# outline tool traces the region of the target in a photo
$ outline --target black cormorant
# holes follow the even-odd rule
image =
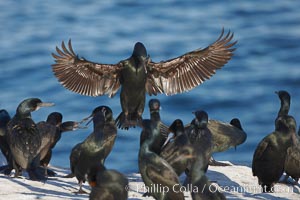
[[[63,132],[77,130],[75,129],[80,128],[79,123],[74,121],[70,121],[62,123],[62,119],[63,117],[61,113],[57,112],[53,112],[48,115],[48,116],[46,121],[42,121],[37,123],[37,127],[40,133],[42,140],[40,151],[40,164],[47,169],[47,167],[50,162],[52,155],[52,150],[60,139]],[[49,172],[52,174],[46,174],[52,176],[56,173],[54,173],[48,170],[45,172]]]
[[[299,135],[299,131],[298,133],[298,138],[296,135],[292,135],[293,142],[292,146],[287,149],[287,153],[284,166],[286,174],[286,178],[291,177],[295,180],[295,184],[297,184],[299,180],[300,176],[300,146]]]
[[[172,199],[180,200],[184,200],[184,196],[183,192],[179,191],[179,188],[175,189],[174,186],[180,187],[179,179],[176,173],[167,161],[162,158],[150,149],[155,141],[157,136],[159,135],[159,131],[157,131],[157,124],[151,122],[151,120],[143,120],[142,123],[143,131],[148,131],[150,134],[142,144],[139,151],[138,161],[139,165],[139,170],[146,187],[149,189],[146,194],[152,196],[156,199],[161,199],[174,200]]]
[[[292,145],[292,135],[296,133],[296,123],[295,119],[291,116],[287,115],[284,115],[277,117],[276,122],[275,131],[265,137],[258,145],[255,151],[253,156],[252,167],[253,176],[257,176],[259,183],[262,187],[263,192],[274,192],[274,184],[279,181],[280,178],[284,171],[284,165],[287,153],[287,149]]]
[[[7,128],[7,124],[10,120],[11,119],[9,114],[6,110],[2,109],[0,111],[0,148],[2,153],[5,157],[8,164],[10,152],[8,143],[7,142],[6,134]]]
[[[293,145],[288,148],[286,157],[285,162],[285,170],[286,174],[285,178],[283,182],[287,182],[288,177],[290,176],[295,180],[295,184],[298,180],[300,176],[300,153],[299,136],[294,135],[293,136]],[[287,91],[283,90],[282,90],[274,92],[278,95],[281,104],[278,113],[278,117],[286,115],[288,115],[290,108],[291,98],[290,94]],[[275,121],[275,125],[277,123],[276,122],[277,118]],[[299,135],[299,131],[298,134]]]
[[[204,152],[198,151],[194,161],[191,166],[190,169],[189,175],[191,180],[190,181],[192,187],[191,191],[191,195],[193,200],[226,200],[226,197],[222,194],[218,188],[209,181],[205,174],[204,167],[205,169],[206,163],[205,157],[203,153]]]
[[[153,123],[153,127],[154,127],[158,130],[155,130],[159,133],[155,138],[155,140],[150,147],[152,151],[159,155],[161,151],[161,149],[167,138],[169,131],[167,126],[161,121],[160,114],[160,101],[157,99],[150,99],[148,105],[149,105],[150,117],[151,123]],[[151,136],[151,130],[145,129],[143,129],[140,136],[140,147],[146,139]]]
[[[196,151],[198,152],[202,152],[204,157],[203,156],[204,161],[203,170],[206,172],[208,165],[209,160],[212,154],[212,149],[213,145],[212,140],[212,136],[211,131],[207,128],[208,122],[208,114],[204,111],[200,110],[195,112],[194,111],[195,117],[192,121],[189,126],[186,127],[186,132],[189,138],[191,143]]]
[[[89,173],[88,178],[89,183],[92,187],[89,197],[90,200],[127,200],[128,198],[128,194],[129,184],[128,180],[124,175],[119,172],[115,170],[111,170],[107,169],[101,164],[99,164],[96,169],[93,169],[93,171]]]
[[[106,106],[100,106],[95,108],[89,118],[93,117],[92,118],[94,125],[94,129],[92,133],[81,143],[77,144],[72,150],[70,156],[70,166],[73,176],[74,174],[79,182],[80,187],[78,193],[85,193],[82,189],[82,183],[86,181],[86,177],[90,171],[97,167],[98,163],[100,163],[103,165],[106,158],[112,150],[117,133],[117,130],[113,116],[112,110]]]
[[[11,156],[11,152],[10,151],[6,133],[7,129],[7,124],[10,120],[11,118],[9,114],[5,109],[1,109],[0,112],[0,147],[1,151],[5,158],[7,163],[8,164],[0,167],[0,171],[7,175],[9,175],[11,172],[13,168],[10,157]]]
[[[7,137],[9,145],[12,155],[12,163],[13,167],[16,171],[15,176],[19,176],[20,174],[19,168],[26,169],[29,175],[30,179],[35,180],[41,180],[45,178],[44,175],[39,173],[38,169],[40,161],[40,150],[42,139],[38,129],[35,123],[31,117],[31,112],[38,110],[41,107],[49,106],[53,106],[53,103],[43,103],[40,99],[36,98],[30,98],[21,102],[17,108],[16,113],[12,119],[8,122],[7,127]]]
[[[213,146],[212,151],[213,153],[218,152],[222,152],[227,150],[232,147],[236,148],[236,146],[237,146],[244,143],[247,137],[247,135],[242,128],[240,121],[236,118],[233,118],[230,123],[226,123],[216,120],[209,119],[207,128],[211,131],[212,137]]]
[[[52,65],[54,74],[63,86],[72,91],[83,95],[94,96],[108,95],[109,97],[113,97],[121,86],[120,100],[122,111],[116,121],[119,128],[129,128],[140,124],[144,108],[146,91],[150,95],[156,95],[163,92],[167,95],[171,95],[188,91],[199,85],[216,73],[216,70],[221,68],[230,60],[233,55],[234,48],[232,48],[238,41],[230,43],[234,35],[229,31],[226,36],[223,29],[221,35],[215,42],[203,49],[198,49],[184,54],[179,57],[159,62],[152,62],[144,46],[141,42],[136,42],[132,55],[127,59],[123,60],[116,64],[105,64],[97,63],[81,58],[74,52],[70,40],[67,49],[63,41],[61,51],[57,46],[56,50],[58,54],[52,54],[56,63]]]
[[[209,120],[210,126],[210,130],[214,130],[212,132],[212,136],[214,145],[213,148],[213,152],[220,152],[225,151],[231,147],[237,148],[235,147],[241,144],[242,144],[246,141],[247,137],[247,135],[244,131],[241,124],[240,120],[237,118],[233,118],[230,122],[229,124],[225,123],[215,120]],[[231,164],[216,161],[213,157],[211,157],[209,163],[209,165],[214,166],[231,166]]]
[[[185,132],[183,123],[180,119],[176,119],[171,125],[169,128],[170,132],[174,133],[174,140],[171,142],[167,141],[166,145],[163,148],[160,154],[160,156],[168,162],[172,167],[179,177],[182,174],[190,164],[195,157],[194,151],[194,147],[191,144],[188,137]]]

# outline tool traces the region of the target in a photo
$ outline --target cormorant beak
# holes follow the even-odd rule
[[[279,92],[280,91],[275,91],[275,95],[276,93],[278,96]]]
[[[173,138],[174,140],[174,133],[170,132],[168,135],[168,136],[166,140],[162,146],[161,149],[163,149]]]
[[[85,118],[79,122],[80,124],[86,122],[84,121],[88,121],[85,126],[88,126],[92,121],[95,114],[96,113],[92,113],[91,115]],[[105,108],[101,108],[103,109],[101,110],[104,116],[105,116],[106,112],[106,109]]]
[[[88,121],[85,126],[88,126],[92,121],[94,115],[93,114],[85,118],[79,122],[80,124],[85,122]]]
[[[50,107],[56,105],[54,103],[42,102],[41,103],[37,103],[37,105],[35,111],[38,110],[40,109],[38,108],[45,107]]]
[[[74,122],[73,126],[73,130],[82,129],[86,129],[89,127],[85,126],[80,126],[80,123],[82,122]]]

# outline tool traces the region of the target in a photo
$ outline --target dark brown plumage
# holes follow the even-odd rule
[[[111,151],[113,147],[116,138],[117,130],[113,117],[112,110],[107,106],[99,106],[93,110],[92,114],[87,119],[92,118],[94,126],[93,132],[82,142],[74,146],[71,152],[70,157],[70,168],[73,175],[75,175],[79,183],[80,187],[78,193],[86,193],[82,189],[82,185],[86,180],[88,173],[97,167],[99,163],[104,165],[105,160]]]
[[[148,104],[149,105],[150,117],[151,122],[155,128],[158,133],[158,134],[155,138],[155,140],[152,144],[150,148],[151,150],[152,151],[159,155],[161,151],[162,147],[166,140],[168,135],[169,131],[168,127],[161,121],[160,114],[160,101],[157,99],[151,99]],[[142,146],[143,142],[150,137],[151,133],[148,129],[143,129],[140,136],[140,146]]]
[[[216,120],[209,120],[207,126],[210,131],[211,131],[212,137],[212,141],[213,145],[212,152],[222,152],[227,150],[231,147],[235,147],[245,142],[247,135],[243,130],[239,120],[237,118],[233,118],[230,123],[226,123]]]
[[[160,154],[160,156],[168,162],[172,167],[179,177],[182,173],[183,173],[195,157],[194,147],[191,144],[187,135],[184,130],[184,126],[182,121],[180,119],[176,119],[171,125],[170,128],[169,126],[170,131],[174,133],[174,141],[170,142],[169,139],[166,144],[163,148]]]
[[[57,112],[53,112],[48,115],[48,116],[46,121],[41,121],[37,123],[37,127],[39,131],[41,137],[40,156],[40,165],[46,168],[46,175],[53,176],[56,174],[53,171],[47,170],[47,167],[50,162],[52,155],[52,150],[60,139],[63,132],[77,130],[75,129],[81,128],[78,122],[73,121],[69,121],[62,123],[62,119],[63,117],[61,113]]]
[[[89,200],[127,200],[128,198],[128,191],[129,185],[128,180],[124,175],[119,172],[115,170],[107,169],[101,164],[98,165],[98,166],[91,171],[88,175],[89,184],[92,186],[91,192],[89,196]]]
[[[38,169],[40,162],[42,138],[37,127],[37,126],[31,117],[31,112],[38,110],[40,107],[53,106],[53,103],[43,103],[40,99],[36,98],[29,98],[21,102],[17,108],[16,113],[12,119],[8,122],[7,127],[7,139],[11,153],[11,163],[13,167],[16,171],[15,176],[19,176],[21,171],[18,169],[26,169],[29,174],[30,179],[35,180],[41,180],[45,179],[44,175],[40,173]]]
[[[297,135],[292,135],[293,142],[292,146],[287,149],[287,153],[284,166],[287,177],[290,176],[294,179],[296,184],[298,183],[300,176],[300,146],[299,137],[295,136]]]
[[[9,162],[9,158],[10,154],[9,146],[7,142],[6,134],[7,128],[7,124],[10,120],[11,118],[9,114],[6,110],[2,109],[0,111],[0,148],[3,155],[5,156],[7,163]]]
[[[212,140],[212,136],[211,131],[207,128],[208,122],[208,114],[204,111],[200,110],[195,112],[194,111],[195,117],[192,121],[189,126],[186,127],[186,132],[188,136],[190,141],[194,148],[196,152],[201,152],[203,155],[204,163],[206,164],[201,165],[205,168],[201,169],[206,172],[208,165],[209,160],[212,154],[212,149],[213,145]]]
[[[58,80],[63,86],[72,91],[83,95],[96,96],[106,95],[113,97],[122,84],[120,98],[121,100],[122,112],[117,121],[119,128],[126,128],[138,125],[141,121],[141,117],[144,110],[145,98],[146,91],[150,95],[155,95],[159,93],[164,93],[168,96],[190,90],[199,85],[212,76],[219,69],[229,61],[233,55],[235,42],[230,43],[234,35],[230,31],[224,37],[224,29],[219,37],[214,43],[203,49],[198,49],[187,53],[176,58],[156,63],[151,61],[143,44],[139,42],[135,44],[134,50],[132,56],[115,64],[102,64],[89,61],[83,58],[79,58],[73,50],[70,40],[67,49],[63,41],[62,44],[62,50],[56,48],[58,55],[52,53],[56,63],[52,65],[54,73]]]
[[[284,171],[284,164],[286,157],[287,153],[287,149],[292,145],[292,135],[296,133],[296,124],[295,120],[292,116],[284,115],[277,118],[275,127],[275,131],[265,137],[258,145],[255,151],[253,156],[252,167],[253,176],[257,176],[259,183],[262,187],[263,192],[274,192],[274,184],[279,181],[280,178]]]
[[[145,194],[153,196],[155,199],[159,199],[174,200],[172,199],[180,200],[184,200],[184,195],[182,191],[175,192],[172,188],[177,185],[180,186],[179,179],[176,173],[167,161],[162,158],[150,149],[156,139],[159,133],[157,130],[157,124],[152,122],[151,120],[143,120],[142,125],[144,131],[150,132],[149,137],[147,137],[140,147],[138,159],[139,169],[142,178],[145,184],[145,186],[149,188],[148,192]],[[157,185],[161,188],[169,188],[169,192],[164,192],[160,190],[157,190]]]

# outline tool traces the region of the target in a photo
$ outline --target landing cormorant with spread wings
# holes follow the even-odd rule
[[[156,95],[163,92],[167,95],[171,95],[188,91],[199,85],[212,76],[219,69],[227,63],[233,55],[235,48],[231,48],[238,42],[231,42],[234,34],[229,31],[227,35],[224,35],[224,29],[221,34],[215,42],[203,49],[198,49],[184,54],[179,57],[159,62],[152,62],[145,47],[141,42],[137,42],[134,47],[133,53],[130,57],[115,64],[104,64],[92,62],[84,58],[80,58],[74,51],[71,44],[71,40],[69,40],[68,47],[62,41],[62,51],[57,46],[56,50],[58,54],[52,54],[56,63],[52,65],[54,74],[62,85],[66,88],[72,91],[83,95],[94,96],[108,95],[109,97],[113,97],[121,86],[120,100],[122,111],[116,120],[118,127],[127,129],[141,124],[142,116],[144,109],[146,92],[150,95]]]

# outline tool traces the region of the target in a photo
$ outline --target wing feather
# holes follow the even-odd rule
[[[109,97],[113,97],[116,93],[120,87],[119,76],[120,71],[122,67],[121,62],[115,65],[111,64],[101,64],[92,62],[87,60],[83,58],[79,58],[75,53],[73,49],[71,44],[71,40],[68,41],[68,49],[63,41],[61,45],[61,49],[56,47],[57,54],[51,53],[55,60],[55,64],[52,65],[53,72],[63,86],[72,91],[83,95],[94,96],[108,95]]]
[[[225,36],[224,33],[224,28],[221,34],[216,41],[207,47],[203,49],[198,49],[187,53],[183,55],[176,58],[165,61],[157,62],[159,63],[151,62],[148,63],[148,71],[147,78],[153,80],[147,84],[154,84],[156,86],[152,88],[159,88],[159,90],[152,91],[147,89],[147,92],[150,94],[164,93],[167,95],[171,95],[184,92],[190,90],[199,85],[216,73],[216,70],[221,68],[230,60],[233,55],[235,48],[231,48],[237,43],[237,41],[231,42],[233,38],[234,34],[229,31]]]

